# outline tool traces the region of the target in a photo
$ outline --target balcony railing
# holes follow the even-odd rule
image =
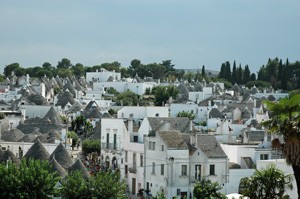
[[[136,173],[136,169],[137,168],[131,167],[128,169],[129,173]]]
[[[106,149],[117,150],[117,145],[113,143],[101,143],[101,149]]]

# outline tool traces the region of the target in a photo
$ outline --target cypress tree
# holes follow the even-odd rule
[[[241,66],[241,65],[240,63],[237,71],[237,83],[239,84],[243,84],[243,70]]]
[[[232,73],[231,77],[232,76],[231,80],[233,81],[231,81],[232,83],[233,84],[237,83],[237,72],[236,63],[234,60],[233,66]]]
[[[220,78],[225,78],[225,63],[222,63],[219,75],[217,76]]]
[[[202,77],[206,76],[205,70],[205,66],[203,64],[202,69]]]
[[[277,81],[281,81],[282,80],[282,76],[283,68],[282,60],[280,58],[278,69],[278,77]]]
[[[230,62],[228,61],[226,61],[225,66],[225,79],[229,81],[231,81],[231,69]]]
[[[255,73],[252,73],[250,77],[250,81],[256,81],[256,77]]]
[[[281,87],[283,90],[287,90],[288,76],[288,64],[289,66],[288,59],[285,65],[283,65],[281,80]]]
[[[249,80],[250,82],[250,75],[251,73],[247,64],[245,67],[243,78],[243,83],[246,84]]]

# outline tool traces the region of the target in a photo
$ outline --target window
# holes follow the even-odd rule
[[[107,133],[106,137],[107,135],[106,140],[106,145],[108,149],[109,147],[109,133]]]
[[[161,164],[161,175],[164,175],[164,164]]]
[[[210,175],[215,175],[215,165],[210,165]]]
[[[133,153],[133,168],[136,169],[136,153]]]
[[[142,168],[143,164],[143,155],[141,153],[140,158],[140,165]]]
[[[129,161],[128,160],[128,151],[125,151],[125,162]]]
[[[182,176],[186,176],[187,174],[187,165],[182,165],[182,170],[181,174]]]
[[[155,163],[153,161],[152,166],[152,174],[155,174]]]
[[[261,154],[260,156],[260,160],[268,160],[268,154]]]
[[[164,145],[161,145],[161,151],[164,151]]]
[[[155,142],[151,141],[149,141],[149,150],[155,150]]]
[[[114,134],[113,141],[113,149],[116,149],[117,147],[117,136],[118,135]]]
[[[195,165],[195,180],[200,180],[201,178],[201,165]]]

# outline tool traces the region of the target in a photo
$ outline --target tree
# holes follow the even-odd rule
[[[177,112],[179,113],[175,116],[180,117],[187,117],[193,120],[194,118],[195,120],[195,114],[191,112],[185,111],[180,111],[182,112]]]
[[[122,64],[116,61],[109,63],[105,63],[101,64],[101,65],[100,67],[105,69],[109,71],[113,71],[113,70],[117,72],[120,72],[121,65]]]
[[[130,73],[132,77],[133,76],[135,75],[138,68],[139,67],[141,66],[141,61],[137,59],[133,59],[131,62],[131,64],[128,69],[129,75]]]
[[[225,78],[226,74],[225,75],[226,71],[225,72],[226,68],[225,63],[222,63],[221,68],[219,73],[218,78]]]
[[[87,139],[83,141],[82,146],[82,151],[86,154],[88,154],[94,152],[100,153],[101,143],[100,139]]]
[[[63,68],[59,68],[61,69],[58,69],[57,74],[59,77],[65,78],[66,77],[71,78],[73,74],[72,75],[72,70]]]
[[[174,86],[157,86],[152,89],[153,94],[154,92],[155,100],[155,104],[159,106],[161,106],[167,103],[171,96],[174,100],[176,98],[179,92],[178,88]]]
[[[241,193],[245,196],[247,196],[251,198],[274,199],[290,198],[289,197],[288,195],[284,195],[285,191],[286,188],[290,189],[294,188],[292,186],[292,176],[290,175],[285,175],[284,172],[277,168],[276,167],[276,166],[272,164],[267,167],[267,168],[259,170],[256,170],[254,174],[252,176],[244,178],[241,180],[241,184],[246,189]]]
[[[83,173],[80,171],[72,171],[62,182],[62,188],[60,189],[60,193],[63,198],[68,199],[87,199],[92,198],[91,195],[92,195],[91,190],[91,186],[88,180],[83,177]]]
[[[37,198],[51,198],[50,195],[55,194],[55,186],[59,179],[58,174],[54,172],[50,165],[47,161],[43,161],[31,159],[23,159],[18,167],[15,163],[8,162],[6,166],[0,163],[0,194],[1,198],[22,198],[26,199]]]
[[[296,94],[291,97],[282,99],[278,102],[264,101],[266,105],[268,110],[272,113],[273,117],[269,120],[264,122],[263,125],[266,126],[271,133],[275,133],[283,137],[284,142],[282,145],[282,147],[285,157],[287,163],[292,166],[294,172],[297,185],[298,189],[298,198],[300,198],[300,155],[299,157],[300,151],[300,117],[300,94]]]
[[[232,75],[231,82],[233,85],[236,83],[237,83],[237,72],[236,63],[234,60],[233,66],[232,73],[231,77]]]
[[[237,84],[240,84],[238,85],[243,84],[243,70],[241,66],[241,64],[239,64],[239,66],[237,70]]]
[[[21,66],[19,66],[19,63],[18,63],[14,63],[7,65],[4,69],[4,74],[6,77],[10,76],[12,71],[14,71]]]
[[[85,70],[83,65],[81,63],[77,63],[77,64],[74,65],[76,66],[72,66],[73,73],[76,77],[80,77],[84,75],[85,74]]]
[[[167,198],[163,192],[158,192],[157,195],[157,199],[167,199]]]
[[[92,130],[92,128],[93,128],[91,123],[82,115],[78,116],[77,115],[76,119],[71,122],[71,126],[72,130],[73,130],[79,135],[84,134],[84,136],[89,135],[87,134],[91,134]]]
[[[112,198],[125,199],[127,198],[125,192],[126,194],[126,185],[125,181],[120,179],[120,173],[119,171],[111,172],[110,171],[106,172],[101,172],[101,171],[96,173],[96,175],[92,177],[91,182],[92,185],[94,189],[93,192],[93,196],[97,197],[99,199],[105,199]]]
[[[199,71],[199,69],[195,75],[194,80],[195,81],[201,81],[202,80],[202,76]]]
[[[77,134],[73,131],[69,131],[67,134],[67,138],[71,138],[72,140],[72,146],[71,146],[72,148],[73,150],[76,145],[77,147],[78,141],[79,139]]]
[[[53,69],[52,68],[52,65],[48,62],[44,62],[42,65],[43,68],[49,70]]]
[[[95,174],[88,179],[84,179],[82,172],[78,171],[73,171],[75,172],[70,173],[62,183],[61,195],[67,199],[79,199],[83,198],[84,199],[89,198],[106,199],[110,199],[116,198],[121,199],[125,199],[127,198],[125,194],[126,192],[126,185],[125,181],[120,179],[120,174],[118,171],[114,172],[104,172],[100,171]]]
[[[202,69],[202,74],[201,72],[202,77],[206,76],[205,67],[203,64]]]
[[[223,188],[217,183],[219,182],[213,182],[210,180],[203,178],[200,181],[195,184],[193,192],[196,199],[226,199],[226,197],[224,194],[217,192]]]
[[[5,78],[6,77],[0,74],[0,82],[4,82]]]
[[[14,70],[16,76],[19,77],[26,75],[26,69],[24,68],[19,67]]]
[[[162,63],[160,65],[165,67],[166,71],[174,71],[175,70],[174,67],[175,65],[171,63],[171,60],[166,60],[162,61]]]
[[[231,62],[227,61],[225,63],[225,77],[224,78],[229,81],[231,81],[231,68],[230,63]]]
[[[62,60],[58,62],[57,68],[61,68],[66,69],[70,68],[72,65],[70,60],[66,58],[63,58]]]
[[[249,69],[248,65],[246,65],[245,68],[243,76],[243,83],[245,84],[249,81],[251,80],[250,73],[251,73]]]
[[[117,105],[126,106],[135,106],[137,105],[139,100],[139,96],[133,92],[129,90],[127,91],[126,91],[117,95],[116,96],[115,100],[117,104]]]
[[[256,80],[256,76],[255,73],[251,73],[250,80],[251,81],[255,81]]]

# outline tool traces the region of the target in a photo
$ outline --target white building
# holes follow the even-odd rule
[[[130,118],[128,117],[143,119],[146,117],[167,117],[169,116],[169,112],[168,107],[152,106],[126,106],[124,107],[118,111],[118,118]]]
[[[203,87],[203,91],[199,91],[197,92],[193,91],[189,91],[189,100],[194,101],[194,102],[199,103],[199,102],[204,100],[212,96],[212,87]]]
[[[118,81],[116,82],[94,82],[93,85],[93,89],[98,90],[113,88],[117,91],[121,93],[126,91],[129,90],[139,95],[143,95],[146,91],[146,89],[150,89],[150,90],[157,84],[154,82],[132,82]]]
[[[227,168],[228,162],[226,155],[216,140],[214,136],[206,135],[186,134],[176,131],[161,131],[152,133],[146,138],[145,147],[145,160],[144,164],[145,172],[145,181],[146,189],[150,194],[154,196],[159,192],[163,192],[168,198],[181,197],[193,198],[193,191],[195,183],[199,180],[204,177],[217,182],[222,185],[228,182],[228,166]]]
[[[108,78],[112,77],[114,81],[119,81],[121,78],[121,73],[113,71],[108,71],[102,68],[100,72],[98,70],[95,72],[87,72],[86,75],[86,81],[89,82],[105,82],[109,79]]]

